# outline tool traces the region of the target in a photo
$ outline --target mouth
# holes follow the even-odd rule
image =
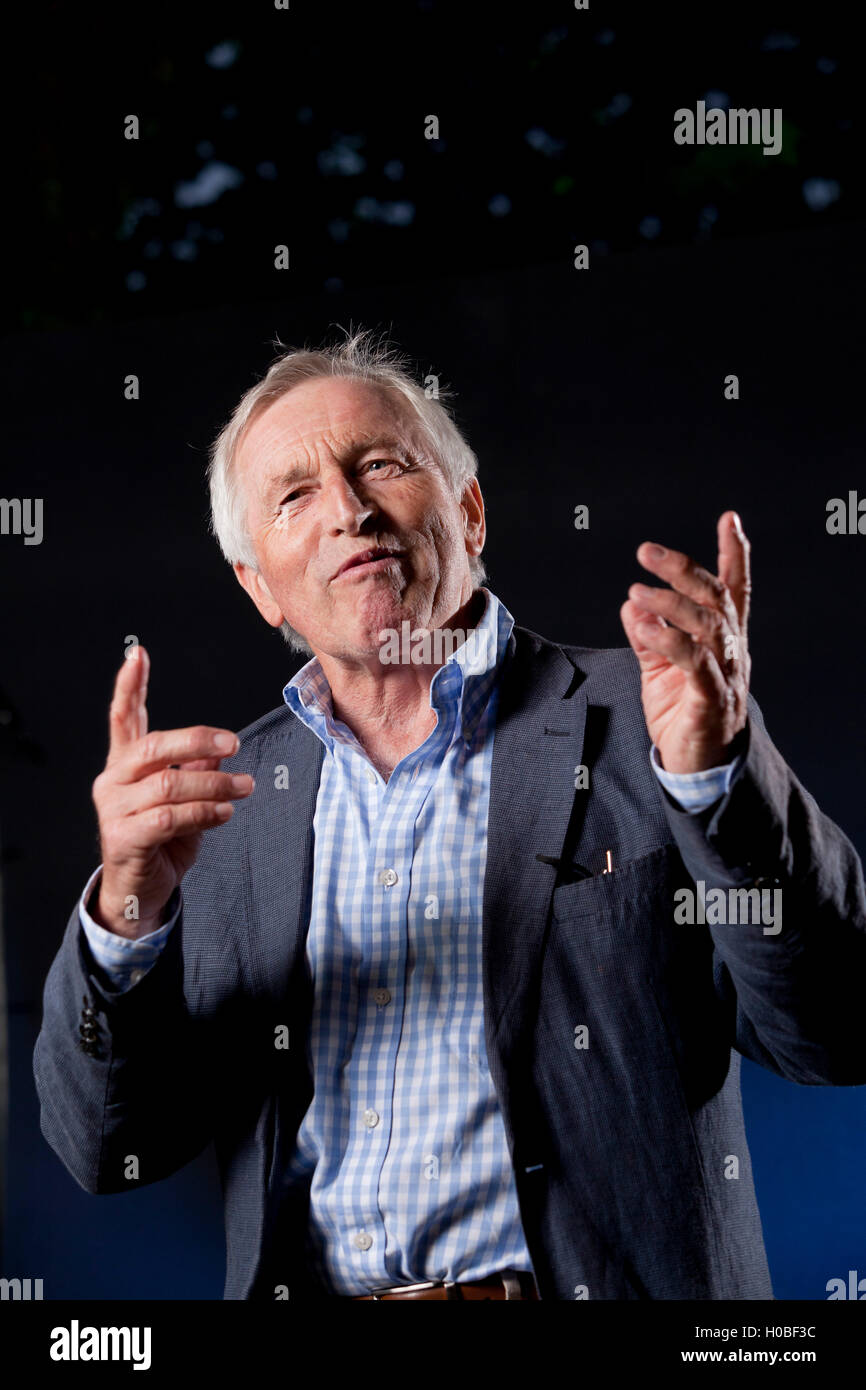
[[[389,564],[398,560],[403,556],[404,552],[383,547],[373,547],[356,553],[344,562],[332,579],[337,579],[347,574],[355,575],[359,577],[386,569]]]

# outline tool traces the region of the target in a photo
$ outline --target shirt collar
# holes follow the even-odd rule
[[[450,713],[456,714],[455,724],[467,744],[471,742],[480,719],[489,702],[514,625],[514,617],[490,590],[482,587],[480,592],[485,596],[485,607],[477,627],[469,632],[465,641],[453,650],[431,679],[429,705],[440,713],[440,727]],[[358,742],[347,726],[334,717],[329,684],[318,658],[314,656],[295,675],[282,690],[284,701],[299,719],[330,748],[334,742]],[[407,621],[401,633],[396,635],[395,660],[404,658],[419,646],[411,641],[410,625]],[[441,654],[449,651],[446,644]]]

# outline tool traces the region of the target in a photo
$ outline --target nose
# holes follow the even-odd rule
[[[325,502],[329,521],[329,529],[332,536],[346,532],[358,533],[366,521],[377,513],[376,506],[362,496],[349,478],[341,472],[332,476],[327,485]]]

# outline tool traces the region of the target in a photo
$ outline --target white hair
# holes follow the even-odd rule
[[[265,409],[302,382],[325,377],[349,378],[380,386],[386,392],[397,393],[413,407],[433,453],[456,497],[460,497],[467,482],[477,474],[478,460],[442,401],[443,392],[436,378],[428,378],[436,392],[432,396],[413,379],[406,359],[384,340],[377,340],[369,330],[352,331],[351,325],[342,342],[313,349],[306,347],[281,353],[258,383],[247,391],[212,446],[208,471],[211,506],[211,528],[228,563],[243,563],[258,572],[259,565],[246,525],[247,502],[236,468],[237,455],[245,430]],[[279,628],[291,649],[311,655],[312,650],[304,637],[284,621]],[[481,585],[487,573],[479,555],[468,559],[474,585]]]

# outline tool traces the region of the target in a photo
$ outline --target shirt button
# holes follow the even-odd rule
[[[374,993],[374,1000],[377,1005],[383,1006],[388,1004],[392,998],[390,991],[386,988],[379,988]]]
[[[362,1231],[355,1235],[353,1242],[354,1246],[359,1250],[366,1251],[372,1246],[373,1240],[369,1233]]]
[[[367,779],[371,784],[375,784],[377,780],[375,772],[372,768],[368,768],[366,773]]]
[[[374,1110],[369,1108],[364,1111],[364,1121],[367,1128],[372,1130],[379,1122],[379,1114]]]
[[[380,883],[387,887],[393,886],[398,880],[398,876],[396,872],[392,867],[381,871],[379,875],[379,879]]]
[[[145,972],[141,969],[133,969],[130,974],[130,984],[136,984],[144,976]]]

